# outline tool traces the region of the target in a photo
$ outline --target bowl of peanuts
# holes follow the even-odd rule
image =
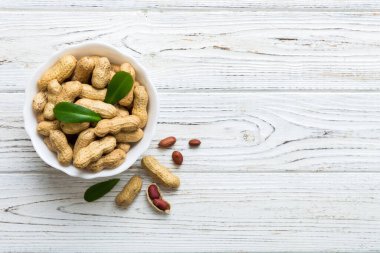
[[[66,48],[51,56],[36,72],[27,86],[25,92],[25,101],[23,113],[25,128],[38,155],[46,164],[71,176],[89,179],[114,176],[130,168],[143,153],[148,149],[156,129],[159,107],[158,96],[155,88],[149,80],[146,70],[133,57],[110,45],[98,42],[90,42]],[[118,84],[118,76],[128,76],[129,88],[125,93],[115,95],[121,97],[111,103],[108,98],[112,86],[114,91]],[[64,118],[67,108],[75,108],[76,121],[70,121]],[[88,120],[89,115],[95,115],[96,119]],[[76,110],[84,114],[78,117]]]

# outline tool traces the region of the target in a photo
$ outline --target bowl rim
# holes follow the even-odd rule
[[[34,149],[40,158],[51,167],[73,177],[77,177],[85,179],[91,179],[114,176],[129,169],[149,147],[155,133],[159,114],[159,107],[160,107],[157,90],[150,80],[148,73],[144,66],[138,62],[135,58],[123,50],[104,42],[94,41],[68,46],[59,50],[52,54],[42,63],[36,68],[33,74],[26,84],[24,96],[23,117],[25,130],[32,143]],[[49,159],[45,159],[43,152],[37,145],[37,138],[42,138],[36,131],[36,129],[31,129],[28,125],[28,119],[31,112],[35,118],[34,112],[31,110],[30,97],[33,98],[35,95],[32,85],[36,85],[36,80],[40,79],[40,75],[60,57],[68,51],[74,51],[83,48],[87,48],[89,47],[101,47],[116,53],[127,59],[134,67],[139,69],[138,74],[144,78],[144,86],[146,87],[149,94],[149,107],[148,122],[150,126],[150,131],[148,132],[144,131],[144,138],[138,142],[139,151],[137,155],[128,160],[129,156],[126,159],[121,165],[114,169],[110,170],[104,170],[97,173],[93,173],[79,170],[72,165],[57,167]],[[75,170],[68,170],[64,168],[74,167]],[[125,168],[119,169],[124,166]]]

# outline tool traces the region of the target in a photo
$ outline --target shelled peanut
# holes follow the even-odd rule
[[[121,165],[126,158],[128,152],[136,142],[140,141],[144,135],[144,129],[148,116],[147,108],[148,104],[148,95],[144,86],[138,82],[138,74],[130,63],[126,62],[121,64],[112,63],[106,56],[85,56],[78,59],[72,55],[64,55],[56,63],[43,73],[37,83],[38,91],[33,100],[32,108],[36,115],[37,127],[37,132],[44,137],[44,142],[51,151],[56,153],[58,161],[65,166],[72,164],[79,169],[95,173],[105,169],[113,169]],[[100,115],[102,119],[96,123],[85,122],[77,123],[68,123],[57,120],[54,113],[54,107],[61,102],[70,102],[87,108]],[[128,94],[115,105],[104,102],[111,79],[119,71],[129,72],[134,82]]]
[[[156,211],[163,213],[169,214],[170,212],[171,207],[169,203],[165,200],[163,199],[162,194],[159,188],[155,183],[149,185],[146,191],[146,196],[149,203]]]

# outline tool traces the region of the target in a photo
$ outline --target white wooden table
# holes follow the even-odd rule
[[[0,140],[0,252],[285,252],[345,251],[364,252],[380,250],[380,0],[219,0],[197,0],[95,1],[3,0],[0,4]],[[154,83],[159,90],[162,107],[156,136],[147,154],[156,155],[164,164],[171,165],[170,152],[156,149],[158,140],[169,135],[178,136],[178,149],[183,151],[185,162],[176,172],[182,178],[182,186],[177,192],[165,191],[165,196],[173,205],[171,216],[157,215],[148,205],[143,192],[127,211],[115,208],[113,201],[122,184],[99,201],[90,204],[83,201],[83,193],[87,187],[100,180],[87,181],[67,176],[47,167],[36,154],[23,128],[22,110],[24,87],[36,68],[58,49],[83,42],[101,40],[126,50],[147,67]],[[121,176],[123,184],[135,173],[143,175],[145,186],[151,181],[137,164]],[[191,136],[203,140],[201,148],[194,150],[187,149],[187,141]]]

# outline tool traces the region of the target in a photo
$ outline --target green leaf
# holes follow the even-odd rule
[[[57,119],[62,122],[67,123],[72,123],[93,122],[97,122],[101,120],[101,116],[95,112],[89,109],[79,105],[73,103],[65,102],[59,102],[54,108],[54,114]]]
[[[98,183],[92,186],[87,189],[84,195],[84,199],[88,202],[91,202],[96,200],[102,197],[106,194],[113,189],[113,187],[121,180],[117,178],[118,179],[113,179],[106,181]]]
[[[134,82],[133,77],[128,73],[123,71],[119,71],[114,75],[107,88],[107,91],[106,96],[104,102],[111,104],[115,104],[120,100],[126,96],[131,90]]]

